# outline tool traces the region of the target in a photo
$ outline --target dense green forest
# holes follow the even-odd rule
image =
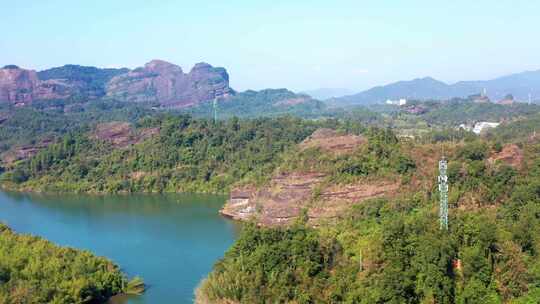
[[[527,116],[526,118],[512,121],[505,123],[500,127],[495,129],[488,132],[487,137],[497,140],[501,142],[517,142],[522,141],[528,139],[532,139],[536,137],[540,137],[540,113],[536,113],[538,114]]]
[[[292,115],[305,118],[316,118],[326,114],[326,106],[323,102],[313,99],[306,95],[296,94],[286,89],[265,89],[267,90],[255,91],[249,90],[244,92],[240,92],[226,100],[220,100],[217,104],[217,109],[218,117],[223,118],[230,118],[235,116],[241,118],[249,118],[265,116],[273,116]],[[186,109],[185,112],[191,114],[196,117],[203,117],[210,118],[214,116],[214,111],[213,102],[210,101],[191,108]]]
[[[368,108],[360,106],[348,109],[328,107],[323,103],[304,95],[294,93],[285,89],[270,90],[240,92],[228,100],[218,101],[217,114],[218,120],[226,120],[235,117],[242,118],[277,117],[287,115],[307,119],[345,119],[357,121],[367,125],[391,128],[398,131],[398,135],[423,135],[434,129],[454,128],[462,123],[472,123],[478,121],[501,121],[508,122],[533,116],[540,111],[540,107],[536,105],[518,104],[511,105],[485,104],[478,104],[468,100],[438,101],[412,101],[405,107],[382,105],[373,105]],[[144,117],[161,117],[167,115],[179,115],[188,114],[196,118],[214,119],[213,102],[207,102],[195,107],[180,109],[161,109],[152,104],[142,103],[129,103],[106,99],[100,99],[82,102],[78,97],[62,100],[37,101],[26,107],[16,107],[0,103],[0,155],[17,146],[31,145],[53,138],[61,137],[69,132],[91,128],[100,122],[121,121],[135,122]],[[407,110],[416,105],[424,110],[418,114],[410,114]],[[99,77],[95,79],[96,75],[91,74],[87,77],[78,75],[88,81],[103,81]],[[69,66],[58,71],[51,70],[50,72],[65,73],[68,78],[71,70]]]
[[[499,150],[496,144],[477,139],[460,143],[453,149],[448,145],[450,192],[450,229],[446,231],[440,229],[438,219],[438,198],[436,186],[406,191],[392,199],[372,199],[356,206],[348,212],[335,224],[312,228],[299,221],[291,228],[259,228],[249,224],[236,243],[217,264],[198,290],[200,302],[223,303],[345,303],[538,303],[540,296],[540,143],[523,145],[525,170],[487,161],[490,152]]]
[[[344,113],[337,109],[327,110],[326,116],[311,120],[289,117],[247,119],[223,118],[215,122],[210,118],[193,118],[177,112],[169,113],[151,109],[146,105],[129,105],[125,103],[93,101],[82,105],[75,103],[66,114],[66,103],[54,108],[54,102],[7,110],[0,131],[0,151],[7,151],[21,144],[37,145],[45,139],[54,142],[29,159],[6,165],[8,170],[1,177],[3,185],[15,189],[50,191],[101,192],[151,192],[168,191],[227,192],[231,185],[243,179],[264,179],[264,172],[272,171],[278,161],[287,155],[282,153],[301,141],[318,128],[327,127],[352,130],[354,125],[357,133],[369,126],[383,127],[388,125],[397,135],[410,135],[407,130],[416,130],[416,141],[475,139],[472,133],[453,129],[459,122],[483,119],[509,119],[499,133],[489,132],[488,138],[497,137],[499,142],[507,142],[519,132],[521,137],[533,133],[538,119],[538,109],[533,105],[502,106],[458,101],[439,104],[431,102],[412,103],[430,108],[428,112],[420,115],[404,114],[399,111],[377,108],[374,112],[361,107]],[[157,135],[129,146],[120,148],[101,138],[92,135],[97,124],[110,121],[130,121],[139,133],[152,128],[160,130]],[[284,89],[244,93],[255,95],[244,100],[255,103],[261,98],[262,104],[286,98],[293,99],[299,96]],[[441,125],[431,126],[434,121],[440,121]],[[443,113],[463,113],[458,116]],[[242,99],[243,93],[234,97]],[[232,115],[235,111],[222,116]]]
[[[37,101],[26,107],[17,107],[6,104],[0,104],[0,155],[14,147],[26,145],[32,145],[51,138],[61,137],[69,132],[89,129],[100,123],[114,121],[122,121],[135,122],[144,117],[161,117],[167,115],[181,115],[188,114],[196,118],[209,119],[214,119],[213,102],[206,102],[196,107],[181,109],[162,109],[151,103],[133,103],[116,101],[104,98],[89,101],[76,97],[62,100]],[[285,89],[275,90],[249,91],[236,94],[229,100],[218,102],[218,119],[225,120],[235,117],[244,118],[253,118],[265,116],[280,116],[289,115],[306,118],[333,117],[342,117],[345,112],[327,110],[323,103],[304,95],[299,95]],[[88,74],[77,72],[81,68],[85,71],[86,67],[77,67],[68,66],[57,69],[48,70],[46,77],[79,77],[82,81],[100,83],[116,72],[103,71],[103,75],[94,73],[90,70]],[[288,100],[298,103],[290,105],[280,103]]]
[[[87,129],[99,122],[116,121],[134,121],[149,115],[159,115],[146,106],[116,102],[95,101],[82,104],[70,101],[58,100],[59,101],[36,102],[30,107],[15,107],[0,103],[0,154],[16,146],[34,144],[44,139],[60,137],[72,131]]]
[[[90,252],[57,246],[41,238],[28,235],[17,234],[5,225],[0,223],[0,303],[11,304],[23,303],[27,304],[50,303],[103,303],[111,296],[122,293],[138,294],[144,291],[144,284],[140,278],[135,278],[130,282],[115,264],[105,258],[93,256]]]
[[[5,186],[15,189],[27,189],[44,191],[99,192],[179,192],[183,191],[223,193],[227,191],[229,186],[243,179],[257,180],[265,177],[265,173],[273,170],[281,153],[291,146],[301,141],[319,127],[335,127],[340,124],[337,120],[310,121],[289,117],[246,120],[232,119],[215,123],[209,120],[192,118],[188,116],[169,116],[149,118],[140,120],[137,125],[139,129],[159,128],[159,134],[140,143],[123,148],[115,148],[111,143],[93,138],[86,132],[71,132],[27,161],[18,162],[13,169],[3,174],[1,178]]]
[[[536,105],[531,105],[523,103],[516,103],[509,105],[504,105],[492,103],[476,103],[469,100],[455,99],[453,100],[440,102],[438,101],[412,102],[407,106],[418,106],[425,107],[426,111],[419,116],[429,124],[439,124],[449,126],[456,126],[462,123],[472,123],[480,121],[493,121],[498,122],[536,114],[540,111],[540,106]]]
[[[191,110],[191,115],[174,111],[167,113],[145,105],[130,105],[97,101],[84,104],[51,102],[5,111],[0,136],[3,151],[24,143],[35,143],[48,136],[52,142],[32,157],[11,163],[0,176],[2,187],[16,190],[86,192],[202,192],[225,193],[240,183],[265,185],[276,171],[316,171],[326,173],[326,184],[348,184],[366,179],[394,178],[400,181],[400,192],[390,197],[366,200],[340,215],[339,220],[313,227],[302,217],[292,227],[270,228],[248,224],[235,244],[217,264],[198,290],[198,301],[214,303],[511,303],[537,303],[540,298],[540,169],[540,146],[535,131],[538,126],[538,107],[526,105],[503,106],[465,102],[442,103],[419,102],[411,105],[427,107],[422,113],[411,113],[405,108],[359,108],[348,111],[324,108],[319,116],[299,103],[296,114],[310,119],[287,116],[245,119],[233,116],[240,109],[220,103],[221,118],[214,122],[210,103]],[[341,134],[360,134],[368,141],[350,155],[327,155],[317,148],[298,149],[299,144],[319,128],[330,128]],[[440,231],[438,221],[438,195],[436,185],[436,162],[443,150],[449,161],[450,231]],[[96,125],[112,121],[131,122],[126,145],[99,136]],[[28,296],[33,284],[12,281],[16,261],[0,258],[0,278],[11,290],[22,283],[21,296]],[[286,91],[249,93],[256,99],[245,99],[245,104],[261,99],[260,108],[270,113],[280,106],[267,106],[284,98],[299,98]],[[506,120],[501,126],[480,137],[454,127],[460,123],[470,123],[479,120]],[[96,289],[99,284],[89,279],[90,291],[105,297],[128,288],[125,278],[118,272],[117,276],[98,276],[95,280],[114,278],[114,290]],[[492,160],[493,155],[504,152],[511,142],[519,153],[510,155],[519,165]],[[60,297],[86,295],[87,289],[70,287]],[[5,239],[25,238],[2,228]],[[414,138],[400,138],[407,129],[419,131]],[[67,264],[79,267],[74,257],[61,257]],[[32,253],[37,260],[44,261],[46,253]],[[49,290],[34,297],[56,297]],[[43,276],[33,272],[28,278]],[[4,297],[20,294],[9,292]]]

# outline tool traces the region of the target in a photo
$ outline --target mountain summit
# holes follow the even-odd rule
[[[128,73],[114,77],[107,85],[107,96],[116,99],[135,102],[158,102],[161,106],[172,107],[184,107],[193,105],[216,98],[225,98],[235,93],[229,86],[229,76],[224,68],[216,68],[206,63],[199,63],[194,66],[188,74],[184,73],[181,67],[161,60],[152,60],[143,67],[134,69]]]
[[[463,81],[452,84],[448,84],[430,77],[419,78],[408,81],[401,81],[382,86],[378,86],[362,92],[352,95],[336,98],[332,100],[335,104],[342,105],[351,105],[380,103],[390,99],[406,98],[413,99],[448,99],[456,97],[466,97],[473,94],[477,94],[485,90],[489,98],[493,100],[498,100],[503,99],[506,95],[511,94],[518,100],[528,100],[530,93],[534,99],[540,97],[540,70],[508,75],[491,80],[481,81]]]
[[[69,99],[90,100],[104,97],[118,100],[136,102],[153,102],[165,107],[183,107],[193,105],[216,98],[225,98],[235,93],[229,86],[229,76],[224,68],[214,67],[206,63],[199,63],[194,66],[189,73],[184,73],[181,67],[162,60],[153,60],[141,67],[133,70],[125,69],[105,69],[75,65],[67,65],[37,72],[20,68],[11,64],[0,69],[0,102],[5,102],[22,105],[27,104],[40,100],[56,100]]]

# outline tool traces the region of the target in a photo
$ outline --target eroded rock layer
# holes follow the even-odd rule
[[[39,100],[59,100],[71,98],[83,101],[105,97],[122,101],[139,102],[151,102],[163,107],[186,107],[217,98],[226,98],[235,93],[229,86],[229,76],[224,68],[214,67],[206,63],[199,63],[194,66],[189,73],[184,73],[179,66],[160,60],[153,60],[143,67],[132,70],[126,69],[103,69],[73,65],[68,65],[39,72],[23,69],[13,65],[6,66],[0,69],[0,102],[9,103],[20,106],[29,104]]]
[[[332,220],[340,215],[354,204],[361,203],[367,199],[387,196],[396,193],[400,185],[399,180],[363,180],[348,184],[342,184],[328,183],[329,174],[322,172],[282,172],[278,170],[272,177],[270,181],[260,188],[250,185],[241,186],[233,189],[227,202],[221,211],[223,215],[239,220],[246,221],[253,220],[261,225],[270,226],[287,225],[292,223],[300,217],[306,217],[310,224],[316,225],[322,221]],[[342,134],[330,129],[319,129],[298,145],[300,150],[312,148],[320,149],[323,153],[330,153],[336,155],[344,155],[354,153],[359,147],[368,141],[363,137],[349,134]]]
[[[135,102],[157,102],[161,105],[167,107],[184,107],[194,105],[200,102],[211,100],[215,98],[226,98],[233,92],[229,87],[229,77],[224,68],[215,68],[208,64],[204,63],[196,64],[188,74],[184,73],[180,67],[164,61],[158,60],[153,60],[141,68],[138,68],[128,73],[113,78],[107,85],[107,96],[118,99]]]

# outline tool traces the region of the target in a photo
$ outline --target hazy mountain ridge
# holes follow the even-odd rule
[[[326,108],[326,104],[308,95],[293,92],[284,88],[279,89],[264,89],[259,91],[249,90],[237,93],[229,98],[220,100],[217,104],[217,113],[220,118],[235,117],[244,117],[278,116],[289,114],[304,117],[316,117],[321,115]],[[185,110],[197,117],[212,117],[214,113],[213,102],[207,101]]]
[[[306,94],[316,99],[323,100],[332,98],[336,98],[352,94],[354,93],[354,90],[343,88],[316,88],[318,89],[306,90],[299,92],[301,94]]]
[[[332,99],[332,103],[343,105],[371,104],[384,102],[388,99],[408,98],[409,99],[448,99],[456,97],[466,97],[473,94],[481,93],[485,89],[488,97],[494,101],[503,99],[507,94],[511,94],[518,100],[527,101],[530,93],[533,100],[539,99],[540,95],[540,70],[513,74],[496,78],[491,80],[475,81],[462,81],[452,84],[448,84],[430,77],[419,78],[408,81],[401,81],[382,86],[378,86],[356,94]]]
[[[198,63],[191,69],[189,73],[184,73],[181,67],[161,60],[153,60],[145,65],[145,66],[115,77],[109,81],[106,88],[107,96],[119,100],[135,102],[156,102],[165,107],[184,107],[196,105],[202,102],[219,98],[227,98],[235,93],[229,86],[229,76],[227,72],[224,68],[217,68],[205,63]]]
[[[161,60],[153,60],[143,66],[132,70],[125,68],[118,69],[93,67],[76,65],[66,65],[37,72],[10,65],[0,69],[0,103],[23,105],[42,100],[71,100],[84,101],[103,98],[131,102],[148,102],[164,107],[180,108],[194,106],[215,99],[228,99],[237,93],[229,86],[229,76],[225,68],[214,67],[206,63],[198,63],[186,74],[180,66]],[[323,88],[304,92],[296,95],[306,94],[320,100],[328,100],[335,106],[371,104],[381,103],[389,99],[407,98],[412,99],[450,99],[456,97],[465,97],[485,91],[493,101],[502,100],[507,94],[511,94],[518,100],[527,102],[530,93],[533,101],[540,99],[540,70],[507,75],[490,80],[476,81],[462,81],[452,84],[448,84],[430,77],[419,78],[407,81],[401,81],[373,88],[356,94],[343,96],[351,92],[346,89],[334,88]]]
[[[229,76],[224,68],[214,67],[206,63],[199,63],[194,66],[189,73],[184,73],[181,67],[161,60],[153,60],[142,67],[131,70],[125,68],[121,69],[106,69],[73,65],[67,65],[38,72],[21,68],[14,65],[9,65],[0,69],[0,103],[7,103],[21,106],[44,100],[54,100],[75,99],[83,101],[92,99],[107,98],[124,101],[143,102],[153,102],[165,107],[179,107],[193,105],[216,98],[225,98],[235,93],[229,86]]]

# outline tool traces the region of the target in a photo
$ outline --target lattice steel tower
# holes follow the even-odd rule
[[[444,156],[439,162],[439,174],[438,179],[440,198],[440,207],[439,211],[440,221],[440,228],[448,231],[448,189],[447,166],[447,162]]]

